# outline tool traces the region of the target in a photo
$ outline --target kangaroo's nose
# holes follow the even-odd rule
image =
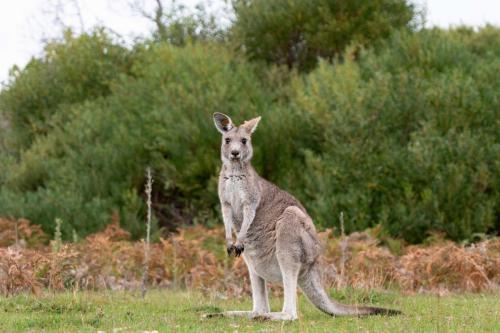
[[[239,151],[235,150],[233,150],[232,152],[231,150],[231,155],[234,157],[238,157],[239,155]]]

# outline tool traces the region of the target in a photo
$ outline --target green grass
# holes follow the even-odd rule
[[[342,291],[332,292],[333,296],[348,303],[359,302],[400,309],[406,314],[396,317],[332,318],[315,309],[304,297],[300,295],[299,315],[300,319],[291,323],[254,321],[245,319],[201,319],[202,314],[233,309],[248,309],[252,306],[250,298],[225,300],[215,297],[203,296],[197,292],[157,290],[149,292],[144,300],[139,297],[139,293],[123,292],[82,292],[54,294],[47,293],[41,298],[25,295],[6,298],[0,298],[0,332],[136,332],[156,330],[162,332],[351,332],[500,332],[500,303],[498,294],[462,295],[441,297],[425,295],[405,296],[395,293],[365,293],[348,289]],[[271,300],[272,311],[280,310],[281,299],[274,297]]]

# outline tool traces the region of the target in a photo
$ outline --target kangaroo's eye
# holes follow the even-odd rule
[[[231,140],[230,138],[226,138],[225,141],[226,144],[228,144],[232,141]]]
[[[245,138],[244,138],[241,140],[242,144],[246,144],[247,143],[247,139]]]

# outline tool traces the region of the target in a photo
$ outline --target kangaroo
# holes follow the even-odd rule
[[[228,255],[242,256],[248,268],[251,284],[253,304],[253,311],[230,311],[207,316],[244,317],[277,320],[297,320],[297,285],[311,302],[322,311],[332,316],[385,314],[392,315],[400,313],[396,310],[364,306],[351,306],[338,303],[330,299],[321,282],[318,264],[320,253],[320,245],[314,224],[301,203],[294,197],[258,175],[250,163],[253,155],[252,142],[252,134],[259,124],[261,116],[247,121],[236,127],[229,117],[221,113],[214,113],[213,118],[217,129],[222,135],[221,157],[222,161],[218,189],[225,231],[227,250]],[[282,282],[284,289],[284,304],[281,312],[270,312],[266,281],[275,282]],[[238,237],[234,243],[232,234],[234,228]]]

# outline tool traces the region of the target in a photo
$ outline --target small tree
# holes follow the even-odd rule
[[[353,42],[365,45],[372,43],[378,39],[387,37],[394,28],[409,27],[416,12],[414,6],[405,0],[359,0],[347,1],[325,0],[237,0],[233,2],[236,18],[233,29],[233,36],[239,46],[243,48],[251,59],[258,60],[263,60],[269,63],[284,64],[290,68],[297,67],[301,70],[309,70],[316,65],[318,57],[330,59],[340,54],[349,44]]]
[[[186,6],[179,4],[176,0],[168,1],[168,5],[165,0],[132,0],[130,3],[131,8],[140,15],[154,23],[155,29],[153,32],[153,38],[158,41],[168,43],[177,46],[184,46],[189,42],[211,40],[223,40],[225,37],[225,32],[218,24],[214,15],[207,12],[206,7],[201,3],[197,5],[194,12],[187,10]]]

